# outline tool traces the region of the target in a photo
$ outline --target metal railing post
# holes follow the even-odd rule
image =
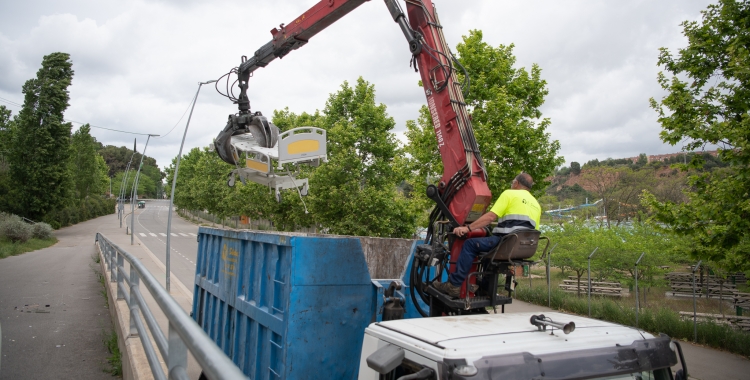
[[[100,236],[117,255],[117,265],[112,257],[113,268],[117,271],[118,289],[128,304],[130,313],[130,334],[139,336],[154,379],[187,379],[187,353],[189,350],[208,378],[243,379],[247,378],[230,358],[226,356],[210,337],[189,317],[142,263],[132,255],[104,237]],[[145,303],[141,293],[142,289],[147,290],[168,320],[168,337],[158,325],[149,306]],[[125,270],[121,269],[125,260],[128,262],[130,270],[129,277],[125,277]],[[129,290],[125,289],[123,281],[130,285]],[[162,364],[167,364],[167,373],[163,369]],[[152,338],[159,352],[154,350]]]
[[[167,360],[168,374],[169,378],[176,378],[177,371],[178,372],[187,370],[187,348],[183,341],[178,334],[173,324],[170,321],[168,329],[168,356]]]
[[[594,254],[598,249],[598,247],[596,247],[588,257],[588,316],[591,317],[591,273],[590,275],[591,267],[591,259]]]
[[[645,252],[642,253],[642,254],[636,262],[635,265],[635,286],[636,308],[636,328],[638,328],[639,324],[639,304],[638,283],[638,265],[641,260],[645,254]]]
[[[692,272],[693,297],[694,315],[694,342],[698,343],[697,342],[697,314],[696,293],[695,272],[697,271],[700,266],[703,260],[699,260],[699,261],[693,269]]]
[[[117,255],[117,252],[115,248],[110,246],[111,251],[110,256],[110,267],[108,268],[110,272],[110,282],[116,282],[117,280],[117,272],[115,263]]]
[[[117,282],[117,299],[119,300],[125,298],[123,291],[122,292],[124,278],[124,274],[119,268],[124,266],[124,259],[123,255],[119,252],[117,252],[117,262],[114,268],[116,274]]]
[[[105,265],[104,270],[106,275],[106,271],[109,271],[111,267],[110,258],[110,248],[108,244],[104,243],[103,244],[101,248],[101,251],[104,257],[104,261]]]
[[[137,318],[139,318],[139,305],[137,301],[135,293],[138,291],[139,279],[138,275],[134,267],[131,264],[130,268],[130,272],[129,305],[130,315],[129,332],[130,336],[138,336],[138,331],[136,323]]]

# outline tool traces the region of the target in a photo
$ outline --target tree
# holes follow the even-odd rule
[[[575,175],[579,175],[581,172],[581,167],[580,163],[576,162],[571,162],[570,169],[572,174]]]
[[[542,119],[541,107],[548,92],[545,80],[541,79],[541,70],[537,64],[532,65],[530,74],[523,68],[515,68],[516,59],[513,53],[513,45],[493,47],[482,40],[482,31],[472,30],[457,47],[460,62],[465,68],[470,80],[466,102],[472,109],[472,118],[477,140],[489,174],[489,187],[494,194],[498,194],[509,187],[511,180],[522,171],[529,173],[535,180],[534,190],[538,192],[546,188],[548,184],[546,179],[565,160],[558,155],[560,147],[559,141],[551,139],[547,129],[551,123],[549,119]],[[463,76],[459,70],[459,77]]]
[[[541,119],[541,107],[548,92],[545,81],[541,77],[541,70],[537,65],[533,65],[530,73],[523,68],[514,68],[513,45],[493,47],[482,40],[482,31],[472,30],[457,46],[458,60],[466,70],[467,79],[459,69],[460,80],[466,80],[469,85],[466,101],[471,110],[472,122],[478,144],[489,175],[488,184],[493,194],[499,194],[508,188],[512,179],[522,171],[529,173],[535,180],[534,191],[539,193],[548,186],[547,178],[565,161],[557,155],[560,148],[558,140],[552,140],[546,131],[550,124],[550,119]],[[424,192],[425,180],[443,174],[430,113],[423,106],[417,121],[407,123],[407,135],[409,142],[405,150],[411,163],[402,163],[401,167],[412,170],[410,180],[420,194]]]
[[[642,170],[636,171],[626,166],[620,167],[600,166],[591,168],[582,174],[582,183],[593,191],[597,196],[602,198],[604,210],[607,217],[607,226],[611,228],[611,221],[616,221],[617,225],[626,220],[636,217],[641,208],[640,197],[644,189],[652,188],[655,179],[651,170]]]
[[[71,137],[71,149],[70,168],[77,197],[80,201],[91,195],[98,195],[103,194],[108,183],[107,173],[109,169],[103,159],[97,152],[98,143],[94,137],[90,135],[90,126],[87,123],[78,129]]]
[[[11,117],[11,111],[4,106],[0,105],[0,211],[11,211],[13,203],[11,199],[11,184],[8,157],[10,146],[12,122]]]
[[[385,105],[375,103],[375,87],[360,77],[353,88],[345,81],[339,91],[330,96],[323,111],[322,126],[327,130],[328,144],[328,162],[320,166],[312,175],[309,202],[317,223],[332,233],[339,234],[390,237],[411,237],[416,229],[416,215],[408,200],[396,191],[402,179],[393,165],[395,158],[400,154],[397,141],[392,131],[395,125],[394,119],[387,114]]]
[[[69,55],[58,52],[45,56],[35,79],[28,80],[24,85],[22,90],[25,96],[23,108],[15,119],[9,155],[10,170],[13,186],[15,203],[20,214],[34,220],[39,220],[51,210],[64,207],[73,188],[68,165],[70,142],[71,124],[63,121],[63,113],[68,107],[69,97],[68,90],[74,73]]]
[[[550,259],[554,266],[571,270],[576,274],[578,295],[586,292],[587,284],[581,285],[581,279],[588,270],[588,256],[596,249],[598,258],[611,253],[614,240],[609,230],[595,227],[579,220],[554,226],[545,233],[557,247]],[[602,269],[601,259],[592,261],[592,270]]]
[[[689,44],[674,56],[665,48],[660,49],[658,64],[670,74],[659,73],[658,82],[667,93],[659,102],[652,98],[651,105],[657,112],[662,126],[661,137],[663,141],[675,145],[687,140],[684,150],[700,150],[710,143],[719,145],[719,158],[729,167],[708,171],[702,171],[705,160],[699,155],[694,156],[687,166],[700,170],[689,176],[688,203],[658,202],[654,196],[647,196],[644,201],[654,212],[657,220],[668,225],[676,232],[691,240],[692,254],[695,258],[725,263],[730,269],[750,269],[750,202],[750,150],[750,24],[750,3],[722,0],[702,11],[702,21],[688,21],[681,23]]]
[[[648,164],[648,158],[646,154],[645,153],[641,153],[638,157],[635,164],[636,167],[642,167]]]

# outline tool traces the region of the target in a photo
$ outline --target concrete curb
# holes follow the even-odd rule
[[[123,377],[124,380],[145,379],[149,379],[153,377],[145,352],[140,339],[137,335],[133,336],[129,335],[129,310],[126,300],[117,300],[117,282],[111,280],[111,272],[107,270],[103,253],[97,243],[97,249],[99,252],[101,271],[105,278],[105,287],[107,292],[109,309],[110,314],[113,324],[118,336],[118,346],[121,354]]]

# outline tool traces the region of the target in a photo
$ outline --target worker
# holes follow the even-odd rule
[[[453,232],[456,236],[461,237],[473,230],[482,228],[500,218],[497,225],[490,236],[467,239],[464,243],[454,272],[449,275],[447,283],[435,282],[431,285],[439,291],[451,297],[459,297],[462,284],[466,278],[475,259],[480,252],[488,252],[498,244],[505,235],[521,229],[539,229],[541,210],[538,202],[529,191],[534,183],[532,177],[526,173],[521,173],[513,179],[510,189],[503,192],[490,210],[468,225],[456,227]]]

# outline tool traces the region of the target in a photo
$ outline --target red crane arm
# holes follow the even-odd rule
[[[491,194],[486,182],[487,173],[479,152],[461,88],[455,73],[457,62],[446,43],[438,16],[431,2],[422,0],[405,0],[408,19],[396,0],[384,0],[393,19],[402,30],[420,73],[444,169],[443,177],[437,187],[428,188],[428,195],[438,204],[432,222],[439,219],[446,219],[455,225],[473,221],[482,215],[491,201]],[[290,23],[271,30],[273,39],[258,50],[248,59],[244,58],[237,71],[241,93],[237,101],[241,115],[250,113],[250,105],[246,92],[250,75],[254,71],[306,44],[309,39],[368,0],[321,0]],[[451,247],[451,261],[457,260],[464,240],[455,240]]]
[[[415,56],[420,72],[429,110],[431,115],[439,149],[444,167],[444,172],[438,189],[442,199],[459,224],[475,220],[484,212],[491,201],[491,194],[486,182],[486,170],[481,158],[460,84],[457,80],[454,67],[458,64],[447,45],[438,16],[431,1],[406,0],[410,28],[418,35],[422,46],[421,52]]]
[[[406,0],[408,21],[396,0],[385,0],[386,6],[406,37],[410,49],[420,70],[428,107],[430,111],[444,168],[444,172],[438,188],[440,198],[457,222],[462,223],[473,221],[483,213],[491,200],[491,194],[486,183],[486,171],[479,152],[462,93],[455,74],[453,57],[446,43],[438,17],[431,2],[420,0]],[[306,44],[309,39],[368,0],[321,0],[290,23],[271,30],[273,38],[239,66],[238,73],[241,92],[238,102],[241,113],[250,111],[250,105],[246,93],[248,77],[254,71]]]

